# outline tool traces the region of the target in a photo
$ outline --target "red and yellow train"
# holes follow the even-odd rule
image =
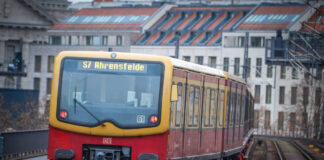
[[[223,71],[167,57],[148,55],[112,52],[78,51],[67,51],[59,54],[55,59],[53,75],[50,109],[49,141],[48,146],[48,159],[131,160],[198,159],[208,159],[239,158],[244,151],[253,131],[253,99],[249,87],[241,78],[227,74]]]

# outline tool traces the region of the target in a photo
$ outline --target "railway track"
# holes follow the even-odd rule
[[[274,138],[266,138],[262,137],[264,138],[256,138],[255,142],[257,143],[253,146],[253,147],[248,154],[249,156],[245,159],[252,160],[289,160],[319,160],[324,159],[324,155],[321,156],[320,154],[316,153],[311,150],[307,149],[307,145],[305,145],[299,142],[298,143],[294,140],[289,139],[289,140],[278,139]]]
[[[277,142],[278,141],[272,141],[274,146],[275,146],[278,157],[279,160],[286,160],[286,159],[283,154]]]
[[[295,142],[297,141],[289,141],[289,143],[297,149],[302,155],[306,160],[313,160],[313,158],[308,152],[307,154],[307,150],[306,152],[298,143]]]

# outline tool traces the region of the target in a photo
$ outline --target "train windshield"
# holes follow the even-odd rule
[[[160,116],[161,97],[164,68],[163,64],[159,62],[118,61],[106,60],[106,61],[94,59],[72,59],[67,58],[63,60],[62,66],[59,92],[58,99],[58,107],[57,116],[59,120],[77,125],[90,126],[96,126],[106,122],[110,122],[121,128],[139,128],[155,126],[159,124]]]

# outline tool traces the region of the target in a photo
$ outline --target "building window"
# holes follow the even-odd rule
[[[308,87],[304,87],[303,90],[303,105],[306,106],[308,105],[309,92],[309,88]]]
[[[78,36],[72,36],[72,45],[80,45],[79,41],[80,37]]]
[[[286,77],[286,67],[282,65],[280,71],[280,79],[285,79]]]
[[[289,124],[291,132],[292,131],[294,131],[296,124],[296,113],[292,113],[294,112],[290,113],[290,122],[289,123],[291,124]]]
[[[258,128],[259,126],[259,110],[254,110],[254,128]]]
[[[33,84],[34,90],[39,90],[40,88],[40,78],[34,78]]]
[[[91,36],[86,36],[86,45],[93,45],[93,37]]]
[[[72,45],[72,36],[68,36],[68,45]]]
[[[296,68],[292,68],[292,79],[298,79],[298,70]]]
[[[264,123],[265,129],[270,129],[270,113],[272,113],[268,110],[266,110],[265,113],[265,119]]]
[[[49,36],[49,44],[54,45],[61,45],[62,44],[62,40],[61,36]]]
[[[267,68],[267,78],[272,78],[273,70],[273,66],[272,65],[268,65]]]
[[[116,45],[118,46],[122,46],[122,36],[117,36],[116,39]]]
[[[271,85],[267,85],[266,88],[266,104],[271,104],[271,94],[272,86]]]
[[[191,58],[190,56],[183,56],[183,60],[189,62],[190,62]]]
[[[316,88],[315,97],[315,106],[320,107],[321,101],[321,88],[317,87],[319,88]]]
[[[93,45],[97,46],[101,45],[100,41],[100,37],[98,36],[93,36]]]
[[[280,91],[279,96],[279,104],[284,104],[285,96],[285,87],[282,87],[281,85],[280,89],[279,93]]]
[[[240,36],[238,37],[237,46],[240,47],[244,47],[245,39],[245,37],[244,36]]]
[[[264,37],[251,37],[251,47],[264,47]]]
[[[108,45],[108,36],[103,36],[102,39],[102,45]]]
[[[297,99],[297,87],[291,87],[291,105],[296,105]]]
[[[209,67],[216,68],[216,57],[209,57]]]
[[[234,75],[239,76],[240,62],[240,58],[235,58],[234,61],[235,61],[234,66]]]
[[[34,64],[35,64],[34,72],[41,72],[41,56],[35,56],[35,60]]]
[[[7,76],[4,81],[4,87],[6,88],[10,88],[14,89],[15,87],[15,79],[11,76]]]
[[[284,112],[278,112],[278,127],[279,131],[281,129],[283,129],[284,119]]]
[[[228,72],[229,68],[229,58],[227,57],[224,58],[223,69],[224,71]]]
[[[303,112],[302,115],[302,124],[301,125],[302,129],[304,129],[308,128],[308,113],[307,112]]]
[[[203,65],[203,56],[196,56],[195,62],[198,64]]]
[[[257,58],[256,61],[256,77],[261,77],[262,71],[262,58]]]
[[[49,73],[53,72],[54,58],[54,56],[48,56],[48,71]]]
[[[254,94],[255,98],[255,103],[258,103],[256,104],[260,103],[260,98],[261,86],[259,85],[255,85],[255,96]]]
[[[46,92],[47,94],[51,94],[51,90],[52,78],[47,78],[47,85]]]
[[[250,77],[251,69],[251,58],[248,58],[247,65],[248,69],[247,67],[247,77]]]

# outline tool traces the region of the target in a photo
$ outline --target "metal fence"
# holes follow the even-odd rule
[[[47,154],[48,138],[48,130],[32,130],[30,131],[23,131],[13,132],[1,133],[1,135],[3,144],[1,147],[1,137],[0,140],[0,159],[18,159],[30,157],[38,155],[42,155]]]

